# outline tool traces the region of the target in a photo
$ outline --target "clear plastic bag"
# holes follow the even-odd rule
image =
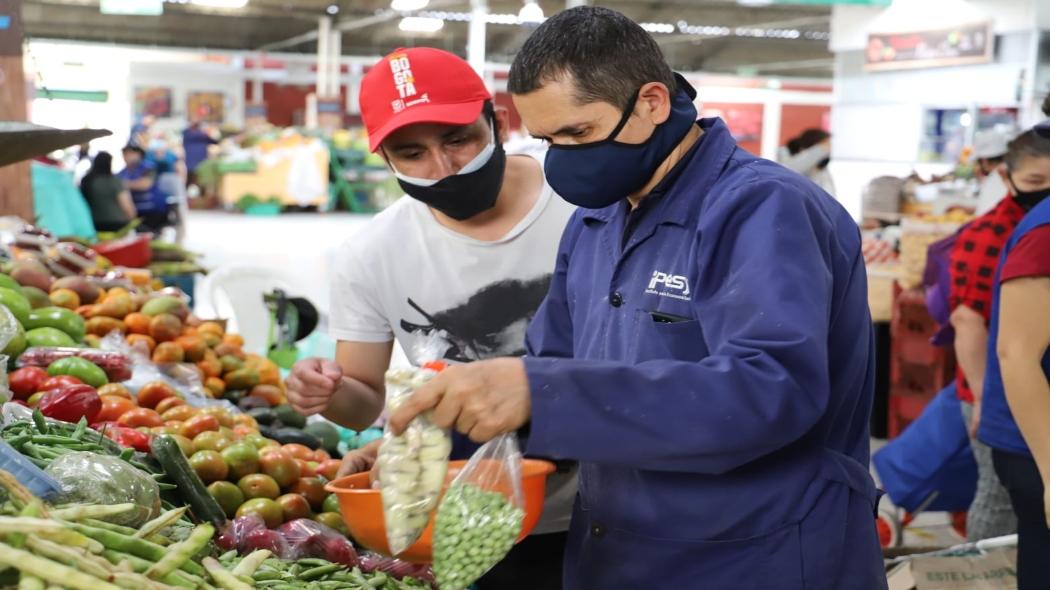
[[[444,486],[451,444],[448,432],[433,425],[425,414],[414,419],[402,434],[396,436],[386,427],[377,458],[378,478],[383,504],[387,541],[392,555],[398,555],[417,541],[426,527]],[[391,369],[386,375],[387,410],[392,413],[420,387],[436,374],[433,369]]]
[[[115,383],[125,381],[132,377],[132,368],[131,359],[125,354],[115,351],[69,347],[33,347],[24,351],[18,360],[18,367],[34,366],[46,368],[52,363],[61,359],[75,356],[89,361],[97,365],[105,371],[109,380]]]
[[[504,558],[514,545],[521,532],[525,515],[521,476],[522,455],[518,447],[516,434],[510,433],[499,436],[482,446],[453,480],[443,498],[437,512],[434,534],[433,569],[439,586],[442,590],[464,590]]]
[[[63,502],[96,505],[109,505],[125,503],[135,503],[138,509],[126,513],[106,518],[109,522],[135,528],[160,514],[161,504],[158,484],[151,476],[118,457],[101,455],[90,452],[73,452],[57,458],[44,470],[57,481],[61,488]]]
[[[286,559],[297,559],[305,557],[319,558],[351,568],[356,567],[359,561],[358,554],[350,541],[343,535],[333,529],[311,519],[303,518],[285,523],[277,529],[287,542],[291,555],[281,556]]]
[[[398,580],[408,577],[418,579],[430,583],[434,581],[433,571],[429,565],[412,563],[374,553],[361,554],[358,566],[363,573],[370,574],[377,572],[381,572]]]

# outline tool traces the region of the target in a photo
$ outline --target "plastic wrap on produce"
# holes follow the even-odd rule
[[[14,340],[20,338],[24,339],[23,330],[19,322],[6,306],[0,304],[0,402],[6,402],[12,398],[12,394],[8,388],[7,373],[7,368],[9,359],[7,355],[2,354]],[[19,348],[24,347],[24,344]]]
[[[224,399],[213,399],[208,396],[197,371],[193,368],[182,363],[159,365],[155,363],[139,348],[129,345],[119,333],[111,333],[102,339],[101,346],[103,350],[121,353],[131,359],[131,377],[123,383],[131,392],[136,392],[147,383],[161,381],[171,386],[182,395],[188,405],[199,408],[218,406],[226,409],[233,414],[243,413],[237,406]]]
[[[433,569],[439,586],[442,590],[465,590],[508,554],[521,532],[525,515],[521,475],[522,456],[517,443],[517,434],[511,433],[502,435],[490,441],[477,450],[467,464],[457,475],[448,488],[437,511],[434,533]]]
[[[57,458],[44,470],[60,484],[63,502],[76,504],[109,505],[133,502],[138,508],[133,511],[107,518],[109,522],[131,527],[138,527],[160,514],[160,496],[158,484],[151,476],[118,457],[97,454],[90,452],[73,452]]]
[[[132,377],[132,362],[128,355],[118,351],[70,347],[33,347],[24,351],[17,363],[19,367],[33,366],[46,368],[54,362],[65,358],[78,357],[91,362],[100,367],[106,374],[110,382],[121,382],[126,381]]]
[[[374,553],[365,553],[360,556],[359,565],[362,572],[367,573],[382,572],[394,578],[401,580],[407,577],[418,579],[432,583],[434,579],[432,568],[424,564],[413,564],[408,562]]]
[[[382,498],[388,547],[395,557],[416,542],[426,527],[444,486],[451,444],[448,432],[433,425],[426,414],[414,419],[401,435],[395,435],[386,427],[377,457],[378,479]],[[387,411],[392,413],[418,389],[437,373],[443,365],[433,363],[424,369],[404,368],[392,369],[385,375]],[[444,350],[433,337],[426,342],[429,354],[420,355],[419,358],[437,359]]]

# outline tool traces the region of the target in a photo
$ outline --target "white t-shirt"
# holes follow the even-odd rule
[[[396,338],[413,365],[419,364],[417,348],[434,331],[444,331],[450,347],[444,357],[449,361],[464,362],[495,357],[524,355],[525,328],[547,293],[560,238],[574,207],[559,198],[547,184],[530,212],[504,238],[489,242],[466,237],[440,224],[425,204],[405,196],[376,216],[369,226],[343,245],[336,257],[331,295],[330,329],[335,340],[363,342],[388,342]]]
[[[330,305],[330,333],[336,341],[387,342],[396,339],[413,365],[420,365],[418,347],[436,331],[441,331],[450,346],[444,358],[457,363],[504,356],[524,356],[525,330],[548,291],[562,234],[574,209],[545,184],[532,210],[504,238],[489,242],[469,238],[440,224],[426,205],[406,195],[375,217],[370,225],[344,244],[336,255]],[[544,513],[533,534],[567,531],[577,490],[576,468],[548,477]]]

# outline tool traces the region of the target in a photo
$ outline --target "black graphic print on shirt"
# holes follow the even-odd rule
[[[472,295],[467,301],[452,308],[436,312],[426,311],[410,298],[407,303],[424,318],[425,323],[414,323],[404,319],[400,320],[402,329],[411,334],[425,336],[435,331],[443,331],[448,334],[450,348],[445,355],[445,359],[457,362],[466,362],[503,356],[521,356],[525,354],[524,340],[527,326],[550,289],[551,275],[547,274],[531,280],[506,280],[487,285]]]

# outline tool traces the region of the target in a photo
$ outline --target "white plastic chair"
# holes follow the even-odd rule
[[[290,292],[290,287],[283,277],[269,269],[258,267],[226,267],[209,274],[197,289],[198,301],[195,306],[198,316],[205,318],[224,318],[228,320],[227,331],[240,334],[245,340],[245,351],[266,355],[270,322],[270,314],[263,300],[263,295],[277,288]]]

